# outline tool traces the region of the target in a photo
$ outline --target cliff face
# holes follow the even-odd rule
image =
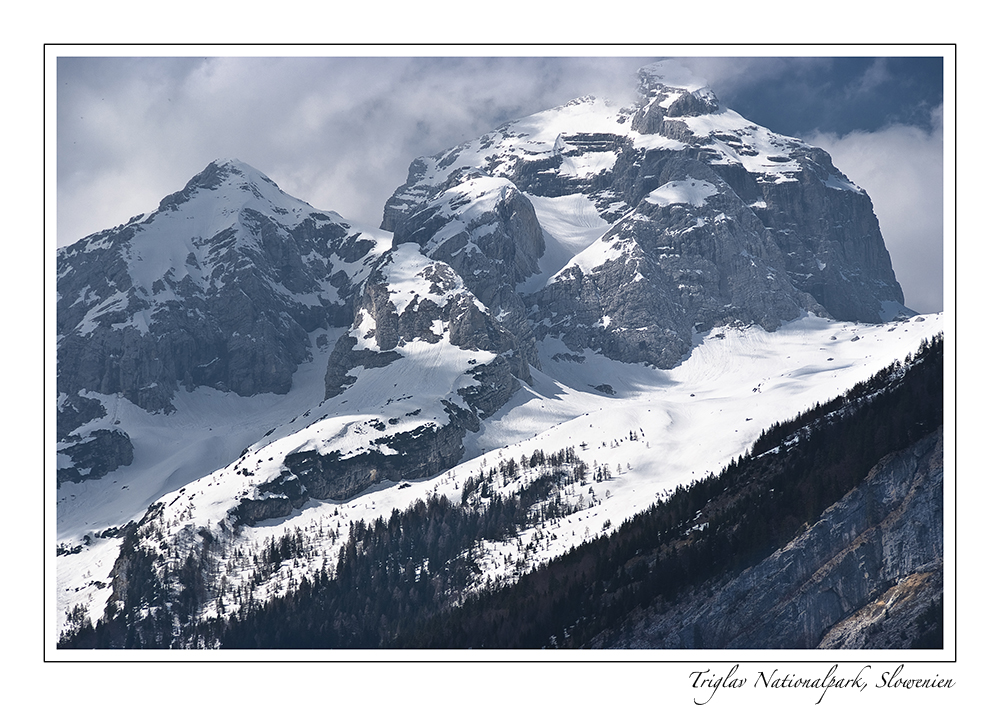
[[[668,62],[641,69],[637,103],[623,108],[589,97],[506,124],[477,140],[413,162],[407,180],[386,204],[383,227],[394,232],[395,242],[416,241],[429,256],[448,261],[488,306],[503,309],[505,325],[517,332],[524,349],[550,335],[577,351],[589,348],[617,360],[672,367],[692,348],[691,331],[742,320],[772,330],[806,310],[844,320],[881,322],[907,310],[867,194],[834,166],[828,154],[797,139],[778,135],[721,106],[709,88],[674,73]]]
[[[116,395],[149,412],[171,413],[176,391],[203,386],[244,396],[289,392],[295,370],[313,355],[308,333],[322,327],[346,326],[352,321],[359,287],[377,253],[377,239],[358,231],[334,212],[322,212],[283,192],[265,175],[238,160],[219,160],[191,179],[183,190],[165,197],[154,211],[61,249],[57,255],[57,384],[59,397],[60,482],[94,479],[132,462],[132,444],[127,430],[114,426],[105,405],[90,395]]]
[[[853,491],[825,511],[819,520],[782,549],[728,581],[699,589],[664,612],[647,611],[610,644],[600,643],[600,647],[781,649],[786,648],[910,648],[936,626],[932,617],[941,604],[943,547],[943,435],[940,429],[905,450],[884,458]]]
[[[177,387],[207,386],[247,396],[264,392],[286,393],[294,371],[310,354],[307,332],[322,326],[345,326],[352,318],[357,290],[377,240],[355,230],[335,213],[319,211],[281,191],[269,178],[240,161],[214,161],[182,190],[163,199],[155,211],[116,228],[90,236],[58,252],[58,276],[59,390],[71,395],[80,390],[120,395],[149,411],[169,411]]]
[[[531,379],[527,364],[538,365],[534,334],[528,321],[525,305],[515,288],[539,271],[538,261],[545,249],[545,239],[530,200],[507,179],[491,177],[477,169],[463,170],[459,169],[445,182],[425,194],[420,206],[388,220],[394,231],[393,245],[397,247],[405,243],[417,243],[422,254],[448,265],[461,277],[466,287],[496,318],[498,323],[515,335],[518,354],[523,361],[518,374],[523,380]]]
[[[242,500],[235,516],[244,523],[287,514],[310,498],[345,500],[377,483],[432,476],[458,463],[464,455],[463,436],[480,429],[480,421],[494,414],[520,387],[519,376],[527,377],[527,367],[514,337],[465,286],[461,277],[447,264],[424,257],[414,243],[404,243],[383,256],[365,283],[354,325],[339,338],[329,359],[325,380],[327,401],[358,404],[372,415],[363,425],[370,440],[361,452],[353,448],[308,448],[287,454],[280,476],[262,485],[256,496]],[[422,390],[410,387],[422,378]],[[384,405],[378,406],[384,395],[392,395]],[[399,412],[385,411],[399,404]]]
[[[903,303],[903,296],[894,274],[868,195],[834,166],[828,153],[796,139],[777,135],[721,107],[711,90],[694,83],[682,88],[664,65],[653,65],[640,70],[642,100],[631,124],[638,133],[672,138],[686,146],[677,153],[683,159],[664,162],[669,173],[698,176],[695,165],[685,166],[683,158],[700,163],[730,188],[742,204],[748,207],[779,255],[768,259],[768,265],[786,273],[794,288],[814,298],[833,318],[874,322],[890,318]]]

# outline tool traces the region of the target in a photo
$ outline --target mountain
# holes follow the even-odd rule
[[[762,434],[750,450],[719,473],[673,489],[612,533],[582,544],[511,585],[492,586],[460,607],[378,636],[386,643],[410,647],[567,647],[660,649],[905,648],[942,646],[943,522],[943,344],[937,337],[901,363],[895,363],[835,399],[816,406]],[[248,640],[244,624],[237,624],[232,640]],[[266,611],[243,621],[251,625],[269,615]]]
[[[382,228],[394,232],[394,243],[417,242],[425,254],[450,263],[489,306],[502,305],[512,329],[523,330],[526,316],[536,339],[554,336],[576,351],[587,347],[613,359],[672,368],[692,348],[691,332],[739,321],[772,330],[804,309],[842,320],[880,322],[906,311],[868,196],[835,167],[827,153],[795,139],[777,135],[720,106],[711,90],[680,71],[671,61],[640,69],[640,97],[634,106],[621,107],[590,97],[507,124],[477,140],[411,164],[408,178],[387,203]],[[550,237],[543,253],[537,244],[539,224]],[[510,303],[509,288],[517,288],[523,302]]]
[[[666,62],[641,70],[637,104],[618,107],[590,97],[509,123],[477,140],[411,163],[408,177],[386,204],[381,233],[368,233],[286,194],[258,170],[235,160],[215,161],[152,211],[58,251],[57,539],[60,628],[69,647],[95,623],[106,646],[220,646],[226,621],[242,619],[277,599],[342,576],[385,528],[411,543],[399,559],[399,571],[418,600],[412,619],[423,619],[497,585],[507,585],[591,538],[607,536],[674,488],[721,471],[771,426],[842,393],[914,351],[943,328],[941,316],[916,316],[905,308],[869,199],[820,150],[754,125],[721,106],[710,90]],[[343,618],[348,630],[362,629],[360,613]]]
[[[335,576],[318,574],[287,595],[229,621],[219,638],[223,647],[279,647],[538,648],[551,647],[630,648],[905,648],[941,646],[943,562],[942,340],[936,337],[902,364],[894,364],[840,396],[766,431],[748,452],[719,473],[673,489],[614,531],[585,542],[509,584],[493,583],[457,607],[421,594],[421,582],[449,586],[465,565],[450,566],[434,557],[435,541],[426,541],[437,518],[450,516],[455,533],[489,535],[491,524],[466,521],[463,509],[494,484],[492,472],[473,476],[462,491],[461,507],[438,502],[393,514],[389,522],[353,527]],[[573,480],[590,475],[568,450],[562,458],[535,456],[499,469],[504,477],[531,475],[533,469],[574,462]],[[505,503],[495,500],[475,516],[502,522]],[[426,564],[432,579],[393,570],[393,566]],[[598,471],[592,476],[598,489],[610,481]],[[566,517],[550,504],[550,517]]]
[[[132,460],[131,443],[126,433],[100,424],[108,416],[104,405],[79,391],[116,395],[150,412],[170,412],[175,391],[203,386],[247,396],[265,392],[288,393],[295,369],[311,355],[308,333],[321,327],[344,326],[353,316],[353,303],[379,249],[378,239],[355,230],[336,213],[319,211],[281,191],[266,175],[236,160],[220,160],[209,165],[180,191],[165,197],[154,212],[132,218],[128,223],[90,236],[59,251],[57,258],[57,325],[60,462],[58,481],[100,476]],[[107,446],[115,453],[94,454],[95,446]]]

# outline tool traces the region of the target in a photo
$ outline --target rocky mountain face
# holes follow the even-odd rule
[[[630,621],[629,627],[611,639],[601,638],[594,643],[602,648],[647,647],[678,649],[700,647],[756,649],[817,648],[910,648],[916,643],[935,609],[940,610],[943,579],[943,437],[940,429],[904,450],[883,459],[855,489],[825,511],[818,521],[783,548],[727,582],[700,587],[665,611],[650,610]]]
[[[712,92],[665,63],[640,70],[638,102],[621,108],[590,97],[504,125],[478,140],[412,163],[409,177],[386,204],[383,229],[391,232],[394,253],[413,245],[437,277],[462,281],[461,315],[430,300],[387,306],[385,283],[395,255],[378,264],[383,247],[333,213],[320,212],[280,191],[268,177],[235,160],[214,162],[153,212],[60,250],[58,261],[58,321],[61,481],[97,477],[128,461],[132,449],[127,431],[112,428],[101,402],[80,392],[119,395],[146,410],[170,412],[175,390],[206,386],[243,395],[287,392],[297,366],[311,356],[309,331],[354,325],[330,356],[325,393],[331,397],[351,381],[351,367],[387,365],[399,344],[430,337],[428,325],[446,315],[450,342],[504,355],[489,374],[490,399],[476,414],[492,414],[540,363],[536,343],[551,336],[575,351],[592,350],[612,359],[670,368],[689,353],[694,332],[737,321],[771,330],[805,311],[872,323],[906,310],[868,197],[833,166],[826,152],[758,127],[720,105]],[[369,318],[374,347],[352,338]]]
[[[458,170],[441,184],[435,184],[423,193],[423,201],[406,215],[388,209],[384,226],[394,232],[393,244],[416,243],[424,255],[447,264],[460,275],[468,288],[497,317],[497,321],[516,336],[516,346],[521,363],[517,370],[521,379],[530,379],[529,364],[538,365],[534,336],[526,315],[525,305],[514,289],[531,276],[539,273],[538,261],[545,249],[545,238],[530,201],[507,179],[487,176],[476,170]]]
[[[353,301],[376,241],[355,231],[336,214],[320,212],[284,194],[268,178],[239,161],[213,162],[181,191],[164,198],[156,211],[112,230],[98,233],[60,251],[58,265],[58,331],[60,338],[59,390],[70,393],[83,389],[109,394],[120,393],[143,409],[169,411],[171,394],[180,386],[205,385],[246,395],[287,391],[296,365],[308,356],[306,332],[323,325],[345,325],[353,316]]]
[[[97,399],[80,395],[81,391],[120,396],[151,412],[170,412],[175,390],[205,386],[246,396],[267,392],[287,393],[296,367],[312,355],[307,333],[321,327],[345,326],[352,319],[358,291],[377,253],[377,240],[353,228],[334,212],[321,212],[281,191],[270,179],[246,164],[232,160],[213,162],[180,191],[164,198],[154,212],[133,218],[129,223],[88,237],[59,251],[57,262],[57,326],[60,453],[72,460],[60,466],[60,481],[97,477],[131,459],[127,433],[102,427],[106,411]],[[114,453],[91,453],[99,443]]]
[[[735,321],[757,323],[769,331],[804,309],[846,320],[882,321],[905,309],[868,196],[833,166],[829,155],[796,139],[779,136],[720,106],[711,90],[674,73],[669,63],[640,70],[640,96],[636,105],[619,108],[590,97],[503,126],[479,139],[433,157],[414,160],[407,181],[386,204],[383,228],[394,232],[394,242],[417,241],[429,255],[447,260],[491,306],[499,303],[524,342],[553,335],[575,350],[589,348],[617,360],[671,367],[691,349],[691,332]],[[498,268],[521,295],[521,303],[496,286]],[[546,243],[537,236],[539,225],[551,235]],[[488,233],[486,248],[476,251],[480,239]]]
[[[464,455],[463,436],[480,429],[480,419],[489,417],[505,404],[519,387],[518,377],[531,380],[515,336],[472,294],[454,270],[445,263],[424,257],[413,244],[404,244],[383,255],[365,283],[353,326],[338,339],[330,356],[325,379],[327,401],[333,406],[361,378],[400,379],[402,386],[392,385],[400,403],[415,398],[406,383],[408,375],[443,375],[449,385],[433,400],[441,415],[436,417],[415,401],[402,414],[382,413],[369,420],[374,437],[365,450],[312,448],[288,454],[284,460],[285,470],[277,479],[260,487],[268,501],[243,500],[236,514],[241,523],[286,514],[309,498],[345,500],[376,483],[431,476],[458,463]]]

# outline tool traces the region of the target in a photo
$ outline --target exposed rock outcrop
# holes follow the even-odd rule
[[[67,482],[73,482],[99,478],[120,467],[130,465],[133,460],[134,449],[131,440],[127,434],[119,429],[110,429],[98,428],[82,437],[74,434],[65,437],[58,452],[69,457],[72,461],[57,468],[57,485]]]
[[[413,245],[403,245],[386,254],[365,283],[354,326],[338,340],[329,359],[326,380],[327,398],[339,395],[352,381],[348,371],[357,368],[385,367],[404,356],[402,348],[415,341],[433,344],[444,342],[463,350],[492,352],[497,356],[491,365],[506,368],[507,376],[530,380],[529,364],[513,333],[471,292],[457,272],[445,263],[425,257]],[[489,416],[510,397],[508,393],[498,404],[488,404],[480,409],[481,416]],[[486,365],[472,369],[479,375]],[[517,387],[512,383],[506,387],[510,393]]]
[[[178,192],[163,199],[157,209],[116,228],[97,233],[60,250],[57,256],[57,392],[75,400],[81,392],[120,396],[150,412],[170,412],[175,391],[205,386],[242,395],[288,392],[296,367],[312,355],[308,333],[320,327],[347,326],[353,317],[358,290],[376,254],[376,239],[354,229],[335,213],[319,211],[281,191],[270,179],[246,164],[233,160],[213,162]],[[86,421],[74,409],[80,405],[63,405],[59,414],[60,440],[69,445],[68,435]],[[93,471],[85,476],[66,468],[65,478],[74,480],[101,475]],[[110,456],[94,467],[110,467],[115,459]]]
[[[374,417],[363,426],[373,437],[364,451],[345,453],[338,449],[308,449],[286,454],[280,476],[259,486],[255,494],[242,500],[233,513],[239,522],[250,523],[287,514],[310,498],[345,500],[376,483],[430,476],[458,463],[464,455],[464,434],[480,429],[480,420],[493,415],[520,387],[519,377],[529,370],[513,336],[469,290],[457,272],[445,263],[425,257],[415,243],[403,243],[384,255],[366,282],[354,326],[338,340],[328,362],[325,391],[329,400],[347,394],[355,384],[371,384],[364,371],[375,370],[380,379],[391,379],[433,365],[436,382],[444,396],[431,402],[442,414],[419,408],[407,413],[410,419]],[[467,351],[456,368],[444,361],[456,358],[455,351]]]
[[[455,170],[435,191],[427,191],[418,208],[386,208],[385,225],[391,225],[394,233],[394,245],[410,242],[419,244],[422,253],[435,260],[445,262],[461,276],[465,285],[493,314],[505,328],[516,335],[519,354],[527,364],[538,365],[534,334],[527,320],[525,305],[514,288],[539,270],[537,262],[545,250],[544,236],[531,203],[508,179],[487,176],[479,169],[460,169]],[[519,371],[523,380],[531,377],[526,366]]]
[[[943,545],[943,435],[940,429],[905,450],[884,458],[853,491],[825,511],[817,522],[772,556],[723,583],[702,587],[664,611],[647,611],[606,647],[774,649],[828,647],[875,647],[910,648],[935,627],[932,617],[941,604]]]
[[[574,350],[589,348],[614,359],[672,367],[691,349],[691,331],[742,320],[771,330],[805,310],[842,319],[878,322],[904,311],[902,291],[896,281],[868,196],[834,167],[828,154],[796,139],[779,136],[724,108],[709,88],[664,62],[641,69],[637,104],[619,110],[590,97],[503,126],[479,139],[432,157],[413,161],[407,181],[386,204],[383,227],[394,231],[396,242],[417,240],[428,255],[452,263],[486,305],[497,307],[494,271],[505,265],[508,282],[519,283],[544,251],[534,245],[532,218],[525,217],[511,228],[510,199],[499,199],[472,184],[503,183],[516,187],[523,200],[552,204],[571,195],[583,195],[608,226],[604,235],[588,247],[567,253],[568,260],[549,279],[518,288],[523,308],[504,290],[503,310],[523,346],[552,335]],[[467,257],[476,229],[493,228],[510,247],[502,258]],[[462,213],[476,214],[458,228]]]

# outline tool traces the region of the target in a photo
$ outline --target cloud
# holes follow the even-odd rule
[[[155,208],[162,197],[180,188],[215,158],[236,157],[264,171],[287,192],[321,209],[334,210],[363,228],[378,228],[385,201],[406,178],[409,162],[475,138],[503,123],[590,93],[627,103],[634,96],[634,70],[654,58],[436,57],[283,57],[275,58],[62,58],[57,69],[58,160],[57,239],[61,246]],[[906,86],[915,79],[907,64],[865,60],[843,62],[823,57],[729,58],[701,57],[681,60],[712,86],[724,103],[737,103],[743,115],[777,131],[800,136],[829,150],[838,166],[870,193],[909,306],[922,311],[941,310],[941,123],[929,131],[899,124],[883,125],[885,111],[871,109],[872,101],[892,86]]]
[[[888,63],[885,58],[877,58],[865,71],[859,82],[858,90],[863,91],[872,91],[892,81],[893,77],[888,67]]]
[[[632,93],[635,69],[649,60],[641,58],[336,58],[291,57],[184,59],[156,58],[84,58],[59,60],[58,239],[60,246],[154,208],[161,197],[176,190],[214,158],[236,157],[262,170],[287,191],[319,208],[334,210],[365,227],[378,227],[384,202],[406,178],[408,163],[418,156],[429,155],[482,134],[504,122],[590,93],[615,98]]]
[[[830,70],[832,63],[831,59],[823,57],[693,57],[680,59],[695,73],[706,80],[718,94],[734,94],[752,90],[759,86],[780,83],[798,82],[813,79]]]
[[[869,194],[908,306],[921,313],[942,311],[944,307],[944,228],[943,133],[939,110],[937,124],[931,131],[905,125],[892,125],[874,132],[855,131],[843,136],[826,133],[815,133],[806,137],[807,141],[828,151],[836,165]]]

